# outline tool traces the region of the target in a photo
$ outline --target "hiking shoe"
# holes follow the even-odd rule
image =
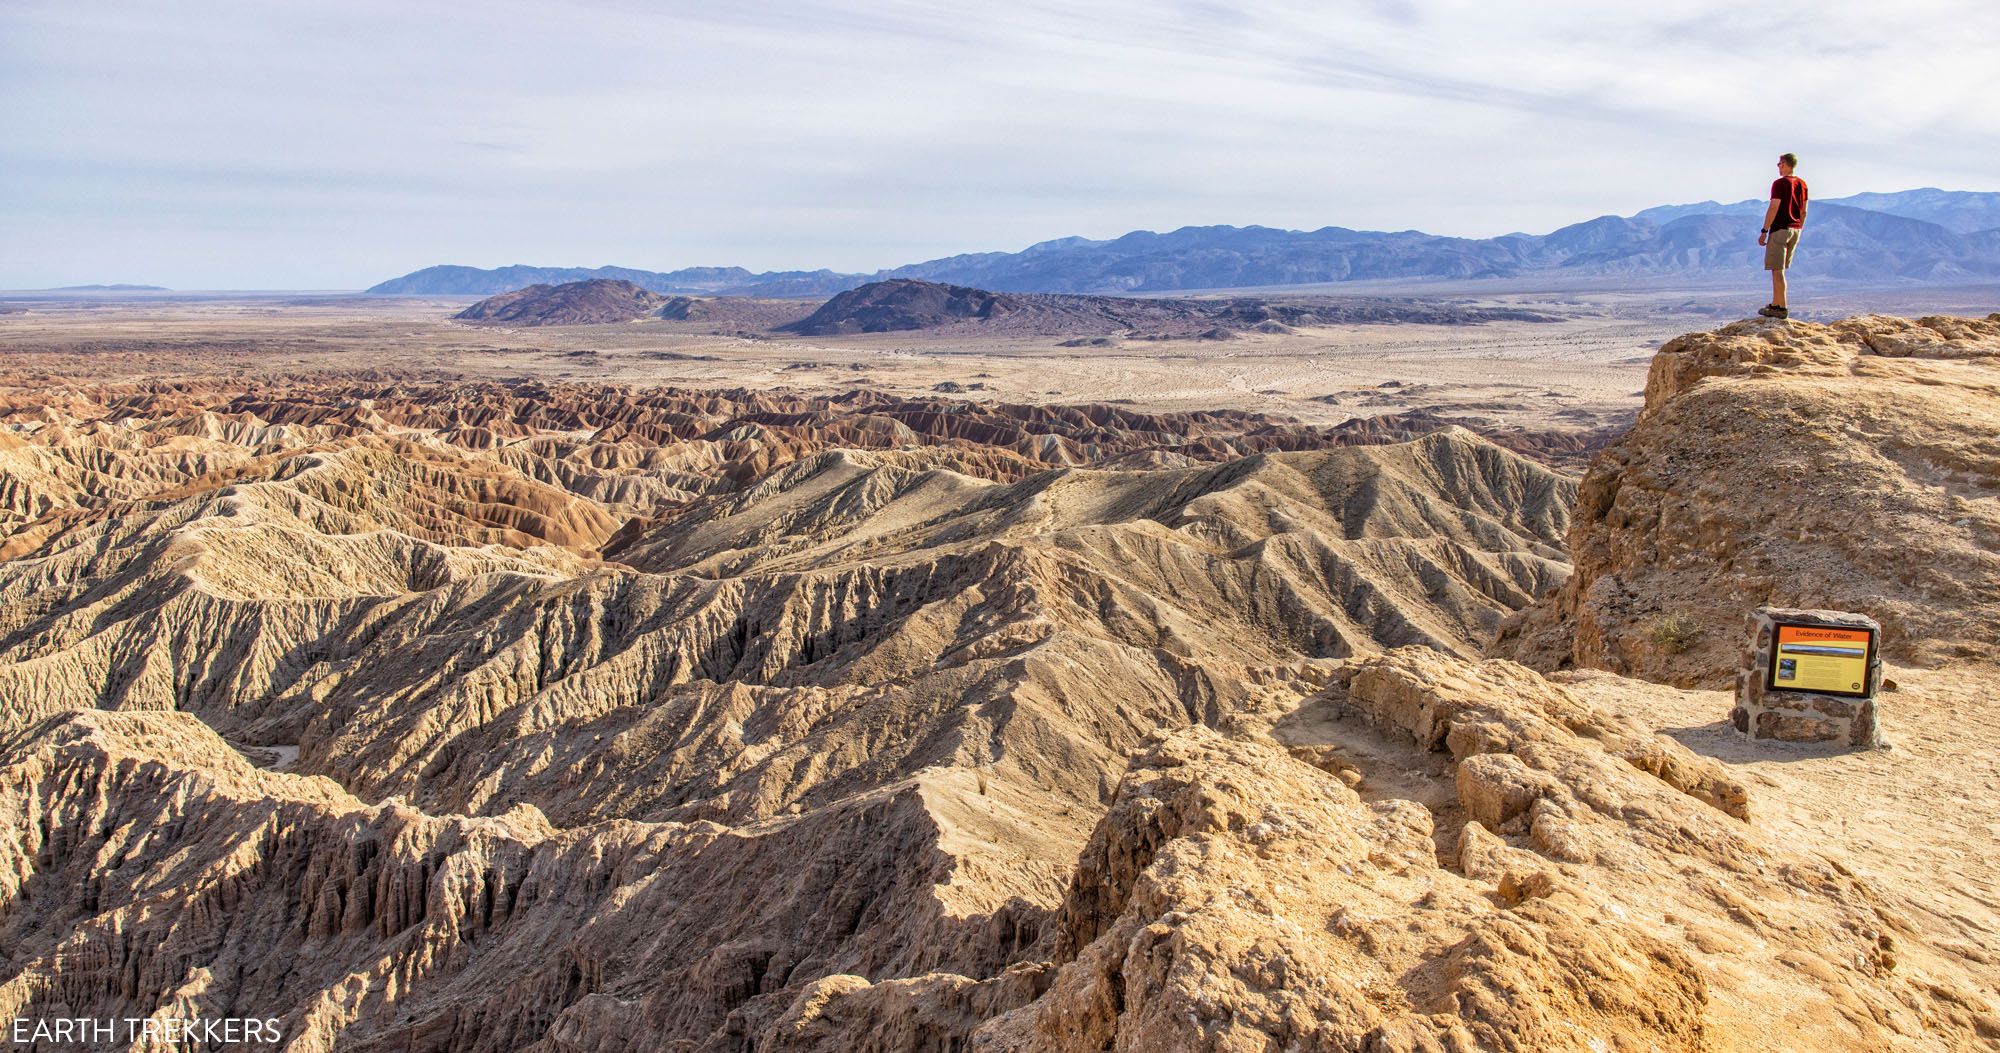
[[[1759,316],[1777,319],[1784,319],[1788,318],[1788,309],[1775,305],[1768,305],[1758,311]]]

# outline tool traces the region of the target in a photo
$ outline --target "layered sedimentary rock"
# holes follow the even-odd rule
[[[1885,651],[1895,661],[1987,655],[2000,647],[2000,314],[1985,319],[1864,317],[1833,324],[1745,322],[1671,341],[1654,360],[1640,420],[1592,463],[1582,482],[1568,542],[1576,572],[1566,585],[1505,628],[1494,650],[1547,670],[1575,664],[1684,684],[1726,685],[1742,646],[1742,619],[1759,605],[1863,612],[1883,623]]]
[[[1559,583],[1564,479],[1458,432],[1404,445],[1253,457],[1218,466],[1150,472],[1045,472],[1005,485],[937,467],[923,454],[817,453],[740,492],[699,499],[611,535],[606,521],[475,499],[501,492],[472,470],[434,475],[408,452],[371,461],[366,444],[275,459],[267,479],[68,517],[30,553],[0,566],[0,593],[9,597],[0,697],[20,719],[91,705],[187,710],[247,742],[297,745],[302,770],[342,771],[350,788],[451,810],[498,811],[525,793],[566,820],[635,815],[765,816],[859,765],[889,771],[947,761],[1000,733],[968,700],[992,697],[1008,724],[1038,719],[1081,679],[1117,704],[1092,716],[1092,770],[1110,762],[1150,727],[1223,711],[1244,694],[1245,669],[1408,642],[1466,650],[1502,616]],[[560,510],[574,495],[522,482],[512,494]],[[815,739],[745,748],[771,735],[767,720]],[[461,532],[456,546],[429,539],[446,524]],[[1095,794],[1095,774],[1073,792]]]
[[[996,975],[1043,943],[1077,853],[1133,748],[1159,729],[1218,722],[1265,696],[1295,696],[1318,682],[1315,663],[1403,642],[1469,653],[1502,616],[1558,584],[1569,480],[1456,428],[1397,445],[1353,446],[1255,418],[751,395],[473,386],[444,390],[185,387],[100,391],[13,404],[9,480],[17,496],[0,572],[0,695],[10,827],[10,1011],[131,1015],[265,1005],[311,1048],[623,1048],[622,1034],[735,1049],[824,976]],[[1149,454],[1152,468],[1052,467]]]
[[[825,449],[941,449],[939,463],[980,477],[1011,480],[1052,465],[1183,466],[1259,453],[1402,441],[1452,426],[1448,418],[1326,429],[1234,410],[1155,414],[1104,404],[1044,406],[889,396],[863,390],[831,398],[745,390],[631,389],[588,384],[469,383],[340,377],[258,383],[200,381],[93,386],[0,386],[0,538],[45,513],[151,496],[265,471],[260,459],[348,440],[396,439],[485,454],[508,467],[624,514],[647,511],[701,494],[736,489],[801,456]],[[1535,456],[1541,449],[1503,437],[1503,445]]]
[[[186,713],[69,714],[7,736],[0,800],[14,832],[0,842],[0,890],[9,975],[0,985],[0,1008],[13,1017],[279,1015],[291,1049],[554,1049],[565,1029],[587,1028],[596,1047],[673,1049],[675,1036],[710,1036],[715,1048],[729,1048],[735,1009],[796,979],[830,971],[895,974],[939,968],[990,970],[1038,935],[1039,914],[1006,892],[1038,893],[1049,875],[995,868],[970,896],[947,887],[963,860],[944,848],[927,794],[955,792],[916,782],[882,788],[792,822],[732,830],[712,823],[609,823],[558,831],[530,804],[487,818],[427,815],[396,801],[365,805],[327,778],[260,772]]]

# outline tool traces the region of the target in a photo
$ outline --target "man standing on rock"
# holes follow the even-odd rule
[[[1762,316],[1780,319],[1788,318],[1786,269],[1790,266],[1806,215],[1808,196],[1805,182],[1793,174],[1798,160],[1795,154],[1788,152],[1780,156],[1777,163],[1780,176],[1772,185],[1766,214],[1757,244],[1765,247],[1765,268],[1772,274],[1773,302],[1758,312]]]

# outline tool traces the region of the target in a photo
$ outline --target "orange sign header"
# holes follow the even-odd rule
[[[1865,647],[1869,641],[1870,633],[1866,630],[1816,626],[1783,625],[1778,627],[1778,640],[1780,644],[1791,642],[1835,642],[1846,643]]]

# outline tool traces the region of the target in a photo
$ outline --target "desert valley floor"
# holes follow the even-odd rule
[[[1694,288],[1647,293],[1583,288],[1540,289],[1497,283],[1457,283],[1441,298],[1419,286],[1354,283],[1369,290],[1352,298],[1526,309],[1552,321],[1449,325],[1347,325],[1278,336],[1247,332],[1231,340],[1106,341],[1100,346],[1065,347],[1065,334],[889,333],[784,340],[701,321],[541,328],[473,327],[449,319],[471,300],[284,295],[132,298],[0,294],[0,347],[14,357],[14,372],[43,363],[79,376],[265,375],[316,370],[378,369],[436,371],[446,376],[543,379],[719,388],[781,386],[813,395],[863,388],[903,396],[929,396],[939,384],[959,385],[963,397],[1025,403],[1103,402],[1157,411],[1233,409],[1292,416],[1316,425],[1424,406],[1527,426],[1585,427],[1635,411],[1653,352],[1670,337],[1752,314],[1758,290]],[[1849,291],[1835,287],[1799,317],[1823,321],[1858,313],[1983,315],[2000,296],[2000,287]]]
[[[701,320],[519,327],[452,321],[470,301],[332,296],[0,297],[0,1016],[276,1018],[287,1050],[701,1051],[2000,1050],[2000,313],[2000,289],[1827,290],[1792,322],[1745,321],[1756,295],[1458,285],[1447,306],[1535,319],[1294,326],[1158,338],[972,327],[811,337],[770,331],[796,304]],[[1758,604],[1866,610],[1886,626],[1885,751],[1745,740],[1727,722],[1744,616]],[[1399,309],[1441,300],[1435,289],[1377,286],[1352,294]]]

